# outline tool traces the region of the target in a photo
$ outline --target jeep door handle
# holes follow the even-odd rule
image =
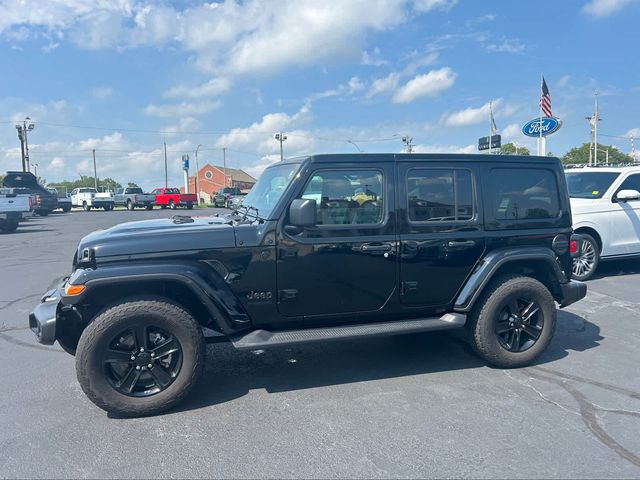
[[[382,244],[363,244],[361,247],[361,251],[366,252],[388,252],[392,250],[393,249],[393,245],[386,243]]]
[[[475,246],[476,242],[472,240],[469,240],[465,241],[449,241],[448,244],[449,247],[471,247]]]

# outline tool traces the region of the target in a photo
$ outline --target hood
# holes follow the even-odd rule
[[[574,198],[570,198],[570,201],[572,216],[575,217],[579,215],[610,211],[610,207],[607,209],[607,201],[602,199]]]
[[[158,219],[123,223],[105,230],[96,231],[84,237],[78,245],[78,258],[80,258],[85,248],[92,248],[97,261],[106,257],[153,254],[161,254],[172,255],[179,252],[205,250],[216,248],[232,247],[236,246],[235,237],[235,229],[222,218],[214,217],[192,217],[176,216],[171,219]]]

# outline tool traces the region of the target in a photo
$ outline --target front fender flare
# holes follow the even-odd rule
[[[70,284],[84,284],[87,288],[81,295],[73,296],[62,295],[62,304],[75,305],[85,303],[88,296],[97,289],[106,286],[130,284],[138,284],[142,282],[171,281],[180,283],[194,293],[207,310],[223,334],[231,334],[250,325],[250,319],[244,308],[222,276],[214,268],[208,268],[195,262],[191,264],[146,264],[102,266],[97,269],[77,269],[68,280]]]
[[[521,248],[512,248],[498,249],[491,252],[487,255],[470,276],[456,299],[454,306],[454,310],[460,312],[469,312],[477,299],[486,286],[493,277],[500,267],[510,262],[526,260],[542,260],[548,263],[555,276],[560,284],[569,282],[557,261],[555,253],[550,249],[543,247],[523,247]]]

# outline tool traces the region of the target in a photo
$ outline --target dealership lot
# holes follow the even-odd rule
[[[159,417],[136,419],[111,418],[88,401],[76,383],[73,358],[55,347],[40,346],[26,326],[28,314],[46,289],[70,271],[72,254],[79,239],[91,231],[125,221],[172,216],[179,211],[152,211],[74,212],[30,219],[14,234],[0,236],[2,291],[0,295],[0,351],[3,362],[0,398],[0,477],[381,477],[611,477],[640,477],[640,378],[638,368],[640,337],[639,260],[603,264],[590,286],[587,298],[560,313],[555,340],[536,367],[506,371],[485,366],[456,335],[444,333],[320,344],[255,352],[239,352],[225,344],[209,345],[206,374],[190,398],[177,409]],[[204,216],[221,210],[198,210]]]

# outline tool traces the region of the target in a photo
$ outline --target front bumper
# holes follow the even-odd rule
[[[56,322],[58,314],[58,309],[61,299],[61,289],[57,288],[48,291],[41,298],[41,303],[29,314],[29,326],[36,336],[38,341],[42,344],[51,345],[56,341]]]
[[[586,283],[574,280],[568,282],[560,285],[562,300],[559,306],[562,308],[572,304],[580,300],[586,296],[587,291],[587,287]]]

